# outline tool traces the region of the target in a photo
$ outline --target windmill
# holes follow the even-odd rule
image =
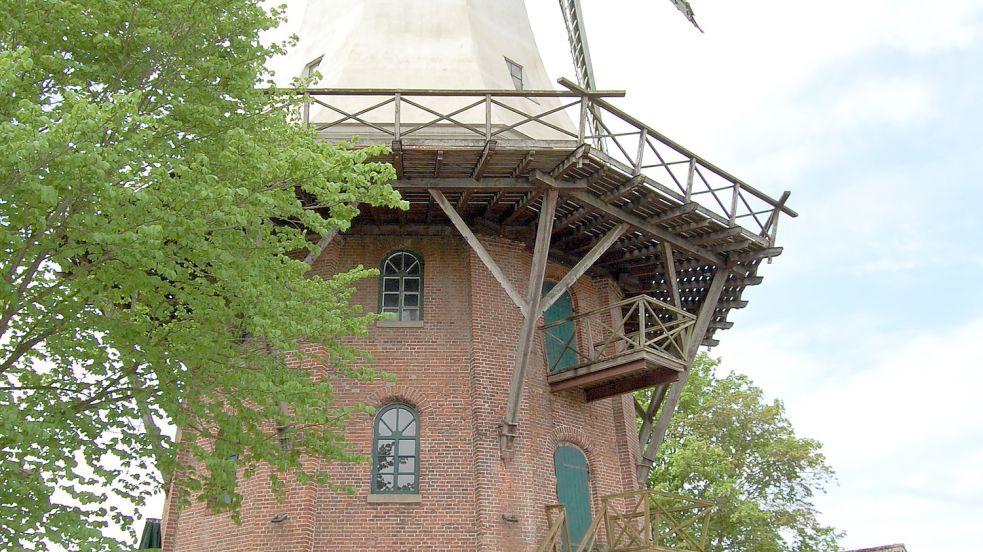
[[[395,381],[355,382],[338,377],[329,363],[306,360],[299,366],[335,383],[335,401],[358,412],[358,403],[375,408],[375,416],[354,416],[347,426],[355,452],[369,459],[366,464],[323,466],[351,495],[309,482],[293,482],[284,489],[286,504],[278,505],[262,475],[242,480],[242,528],[210,515],[203,504],[180,510],[170,502],[163,523],[164,549],[364,550],[371,549],[538,550],[595,542],[601,527],[625,529],[606,538],[611,551],[630,536],[636,550],[653,550],[666,540],[649,508],[659,497],[639,484],[698,347],[729,326],[729,311],[746,306],[743,290],[760,282],[759,263],[782,252],[775,244],[778,219],[797,216],[788,206],[710,163],[607,101],[625,93],[595,88],[579,2],[562,0],[580,85],[561,79],[562,90],[551,89],[522,0],[320,0],[310,3],[302,21],[299,45],[285,62],[294,75],[317,70],[322,80],[307,91],[304,121],[321,139],[389,147],[377,160],[392,163],[407,210],[364,207],[348,232],[321,237],[320,252],[305,259],[316,274],[363,266],[378,268],[379,278],[359,283],[352,300],[365,310],[389,314],[366,336],[351,337],[353,344],[371,354],[374,368],[393,374]],[[651,387],[660,400],[636,405],[630,392]],[[671,512],[704,508],[698,501],[686,501]],[[634,420],[637,409],[645,416],[641,440]],[[327,351],[309,351],[305,359],[331,357]]]

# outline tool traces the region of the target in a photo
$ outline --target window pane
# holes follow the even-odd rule
[[[394,475],[383,475],[379,474],[375,476],[376,485],[376,489],[382,491],[388,491],[393,490],[394,486]]]
[[[394,457],[390,456],[377,456],[377,473],[394,473]],[[401,464],[402,467],[402,461]]]
[[[395,441],[391,440],[379,440],[377,443],[377,454],[382,455],[392,455],[394,452]]]
[[[383,313],[389,313],[398,314],[398,308],[384,308],[383,311]]]
[[[389,292],[399,292],[399,278],[388,278],[388,277],[384,279],[384,291]]]
[[[385,262],[384,271],[385,274],[393,274],[397,273],[401,271],[399,267],[396,263],[396,258],[390,258]]]
[[[417,425],[415,420],[410,420],[406,426],[400,430],[403,436],[413,437],[416,436]]]
[[[398,428],[397,419],[398,409],[393,408],[386,411],[382,416],[380,420],[379,435],[383,436],[390,435]]]
[[[419,278],[411,277],[407,277],[403,279],[404,292],[419,292],[419,285],[420,281]]]
[[[408,274],[419,274],[420,270],[420,265],[418,261],[413,257],[407,254],[406,254],[404,258],[404,272]]]
[[[418,312],[416,308],[409,309],[403,309],[400,319],[403,320],[418,320],[419,318]]]
[[[416,490],[416,479],[415,475],[398,475],[397,485],[399,490],[407,491],[411,491]]]
[[[389,293],[384,293],[383,306],[386,307],[399,307],[399,294]]]
[[[401,440],[400,439],[398,447],[399,447],[398,454],[401,455],[411,456],[415,456],[416,452],[416,441],[411,439]]]
[[[416,461],[415,457],[399,457],[399,467],[398,471],[402,474],[411,473],[415,473],[416,465]]]
[[[404,295],[404,299],[403,303],[405,307],[417,307],[419,300],[419,295],[415,293],[408,293]]]

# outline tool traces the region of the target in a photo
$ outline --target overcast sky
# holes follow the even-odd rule
[[[778,239],[786,253],[761,269],[765,283],[746,292],[750,307],[730,314],[735,328],[717,334],[724,368],[747,373],[771,397],[782,399],[800,435],[820,439],[841,483],[817,501],[825,522],[847,531],[847,549],[904,542],[910,552],[977,552],[983,509],[983,364],[976,355],[983,330],[983,250],[978,241],[983,235],[977,203],[983,199],[983,0],[867,0],[859,2],[691,0],[704,35],[691,26],[667,0],[582,0],[598,88],[627,90],[627,96],[615,102],[638,118],[745,181],[777,197],[784,189],[793,192],[788,204],[802,215],[782,222]],[[527,0],[531,21],[546,65],[553,77],[573,77],[562,19],[555,0]]]
[[[779,240],[786,253],[761,269],[765,283],[746,292],[749,308],[731,313],[734,328],[717,334],[722,344],[711,353],[723,357],[723,367],[748,374],[769,396],[782,399],[800,435],[822,440],[829,463],[838,471],[839,485],[817,500],[825,521],[847,531],[847,549],[904,542],[910,552],[978,552],[983,507],[983,364],[977,356],[983,329],[983,227],[978,209],[983,191],[983,0],[868,0],[858,2],[691,0],[704,35],[688,24],[667,0],[582,0],[597,86],[629,92],[619,103],[628,112],[749,183],[776,196],[790,189],[790,205],[802,216],[781,222]],[[573,74],[556,0],[526,0],[545,63],[555,76]]]

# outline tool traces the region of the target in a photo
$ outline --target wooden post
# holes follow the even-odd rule
[[[540,316],[540,306],[551,233],[558,196],[557,189],[551,189],[546,192],[540,211],[537,232],[526,296],[527,309],[520,332],[508,399],[506,414],[501,436],[501,445],[503,457],[511,452],[518,425],[518,416],[524,379],[527,369],[537,322]]]
[[[692,192],[694,180],[696,165],[696,158],[691,158],[689,162],[686,190],[685,193],[685,199],[687,202],[691,201]]]
[[[490,94],[485,94],[485,138],[486,142],[491,140],[491,113],[492,107],[491,98]]]
[[[399,141],[401,138],[401,126],[400,122],[401,116],[401,93],[397,91],[394,95],[394,140]]]

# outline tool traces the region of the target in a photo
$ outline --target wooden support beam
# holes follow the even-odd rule
[[[497,142],[493,140],[490,140],[486,142],[478,161],[472,173],[471,178],[475,180],[481,180],[483,174],[486,169],[488,164],[494,153]]]
[[[330,230],[316,243],[317,251],[312,251],[307,254],[303,261],[306,264],[310,267],[317,261],[326,248],[338,234],[338,230],[334,228]]]
[[[403,166],[402,141],[397,140],[392,143],[393,160],[394,158],[393,165],[398,179],[404,179]]]
[[[629,229],[628,223],[622,223],[612,229],[553,287],[541,301],[541,313],[545,312],[570,286],[586,272],[603,253],[622,235]]]
[[[422,191],[432,189],[438,189],[444,191],[463,191],[468,190],[482,192],[522,192],[534,190],[539,188],[526,177],[519,178],[486,178],[478,181],[472,178],[429,178],[397,179],[389,183],[393,188],[403,191]],[[577,183],[564,183],[564,185],[577,186]]]
[[[441,191],[437,190],[430,190],[431,195],[467,242],[520,310],[524,316],[528,316],[528,305],[508,280],[497,264],[457,212],[453,208]]]
[[[684,386],[692,368],[692,364],[715,315],[716,305],[725,286],[725,282],[730,275],[730,270],[723,268],[718,268],[708,290],[703,303],[700,308],[693,329],[692,337],[689,348],[686,352],[687,370],[682,373],[678,381],[672,383],[663,405],[660,410],[658,420],[642,449],[642,461],[643,465],[639,467],[639,480],[644,481],[651,467],[664,439],[672,415],[678,404]]]
[[[467,210],[473,191],[470,189],[465,189],[461,194],[456,207],[458,213],[467,214]]]
[[[586,144],[582,144],[558,165],[551,170],[549,174],[555,179],[560,179],[567,173],[572,170],[582,166],[583,160],[589,153],[591,148]]]
[[[513,211],[501,224],[507,226],[519,218],[529,206],[535,202],[543,193],[541,190],[536,190],[526,194],[523,200],[517,205]]]
[[[677,233],[686,232],[702,228],[709,225],[711,223],[711,219],[703,219],[699,220],[672,227],[667,230]]]
[[[694,202],[690,202],[668,210],[658,215],[648,218],[647,222],[654,225],[667,222],[684,215],[695,212],[699,208],[699,204]]]
[[[540,308],[543,283],[549,250],[549,242],[559,193],[554,189],[546,192],[540,213],[526,295],[527,310],[524,314],[524,320],[520,331],[504,422],[502,428],[500,445],[503,457],[510,456],[518,426],[518,418],[523,384],[531,352],[536,325],[540,316]]]
[[[700,258],[719,266],[725,264],[725,258],[704,248],[690,244],[688,241],[670,232],[655,226],[642,219],[623,210],[604,203],[588,192],[575,191],[570,194],[579,202],[626,222],[637,228],[673,245],[679,250]]]
[[[739,239],[741,240],[720,244],[710,246],[711,250],[717,253],[726,253],[728,252],[747,248],[751,242],[743,239]]]
[[[627,182],[604,194],[600,198],[605,204],[621,198],[639,186],[644,182],[644,176],[640,175],[636,175],[628,180]]]
[[[434,177],[439,178],[443,162],[443,156],[444,152],[441,150],[437,150],[435,158],[435,162]]]
[[[642,420],[642,424],[639,430],[639,451],[644,452],[652,434],[654,417],[663,402],[670,384],[662,384],[655,388],[652,394],[648,405],[639,414]],[[651,465],[651,461],[646,467],[644,458],[642,458],[642,464],[638,466],[638,472],[637,476],[640,483],[644,483]],[[636,402],[636,411],[641,410],[641,406]]]
[[[694,237],[689,239],[690,243],[701,245],[711,243],[741,234],[742,228],[738,226],[733,226],[714,232]]]
[[[780,247],[773,247],[754,251],[730,257],[729,261],[740,264],[745,264],[752,261],[779,256],[784,249]]]
[[[527,171],[529,167],[535,159],[535,150],[530,150],[523,158],[518,164],[515,168],[512,173],[512,178],[517,178],[523,175]]]
[[[677,308],[682,309],[679,291],[678,281],[678,277],[676,273],[675,264],[671,244],[662,241],[661,246],[664,265],[664,272],[665,278],[670,294],[672,301],[672,305]]]
[[[580,207],[564,217],[558,220],[554,226],[553,234],[555,235],[563,232],[567,230],[569,226],[574,224],[586,217],[592,214],[592,210],[582,207]]]

